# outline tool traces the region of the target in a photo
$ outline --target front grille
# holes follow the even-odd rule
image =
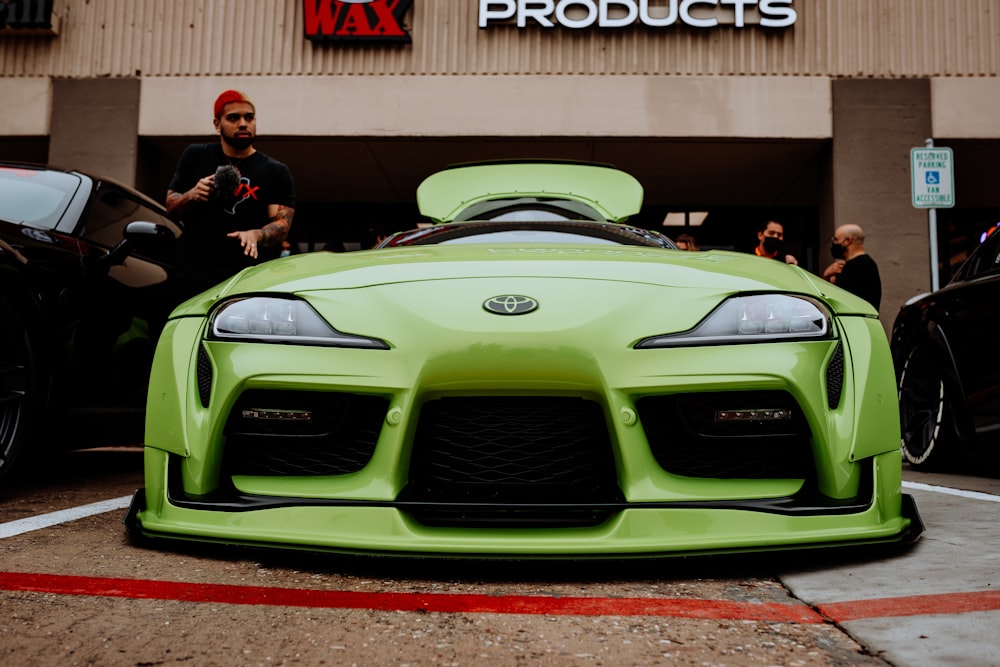
[[[595,402],[569,397],[462,397],[431,400],[422,407],[413,447],[408,486],[399,500],[425,505],[415,515],[422,522],[438,525],[480,523],[522,525],[563,525],[601,522],[606,515],[567,506],[574,504],[591,504],[621,501],[607,427],[601,406]]]
[[[811,444],[811,432],[802,411],[792,396],[785,391],[753,391],[749,392],[714,392],[644,397],[636,403],[652,454],[663,469],[673,474],[692,477],[732,479],[800,478],[813,481],[815,473]],[[721,412],[746,412],[754,410],[767,411],[787,411],[788,419],[775,420],[753,419],[725,421],[718,417]]]
[[[224,475],[301,476],[339,475],[357,472],[372,458],[389,402],[385,397],[340,393],[289,391],[251,390],[242,394],[230,414],[225,429],[226,440],[222,466]]]

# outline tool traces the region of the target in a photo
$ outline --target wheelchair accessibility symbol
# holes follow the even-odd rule
[[[940,171],[927,171],[925,174],[925,184],[930,185],[941,185]]]

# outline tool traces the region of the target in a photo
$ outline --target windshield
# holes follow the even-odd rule
[[[455,217],[455,221],[486,220],[536,221],[571,220],[605,221],[603,217],[591,207],[577,201],[553,198],[526,197],[515,199],[499,199],[480,202],[465,209]]]
[[[622,242],[604,238],[599,238],[582,234],[542,230],[508,230],[489,232],[462,237],[458,237],[440,241],[441,244],[452,244],[535,243],[590,244],[607,245],[620,245]]]
[[[9,167],[0,167],[0,219],[43,229],[55,229],[70,201],[82,182],[79,177],[72,174],[27,168]]]
[[[984,234],[985,238],[981,244],[963,264],[953,278],[951,282],[958,282],[975,279],[983,276],[1000,274],[1000,223],[995,227]]]
[[[501,243],[539,243],[640,245],[664,248],[676,248],[669,239],[658,232],[618,223],[566,220],[517,222],[506,220],[491,220],[468,222],[445,223],[397,233],[382,241],[377,247],[456,243],[484,244]]]

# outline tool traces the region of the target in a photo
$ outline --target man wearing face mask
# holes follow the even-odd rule
[[[881,284],[879,271],[876,262],[866,251],[864,247],[865,236],[862,228],[855,224],[846,224],[837,228],[831,242],[831,252],[835,261],[829,265],[823,273],[823,278],[869,302],[878,310],[880,306],[881,296]]]
[[[758,232],[758,244],[755,248],[754,251],[757,256],[779,260],[791,265],[798,265],[797,259],[793,255],[785,253],[783,248],[784,234],[784,229],[782,224],[775,221],[768,221],[763,229]]]

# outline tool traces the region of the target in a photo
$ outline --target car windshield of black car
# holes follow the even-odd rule
[[[989,275],[1000,273],[1000,230],[988,235],[982,243],[962,265],[953,278],[951,282],[960,282],[974,279]]]
[[[79,178],[69,174],[39,170],[10,168],[0,168],[0,219],[23,224],[42,229],[55,229],[72,195],[81,183]]]

